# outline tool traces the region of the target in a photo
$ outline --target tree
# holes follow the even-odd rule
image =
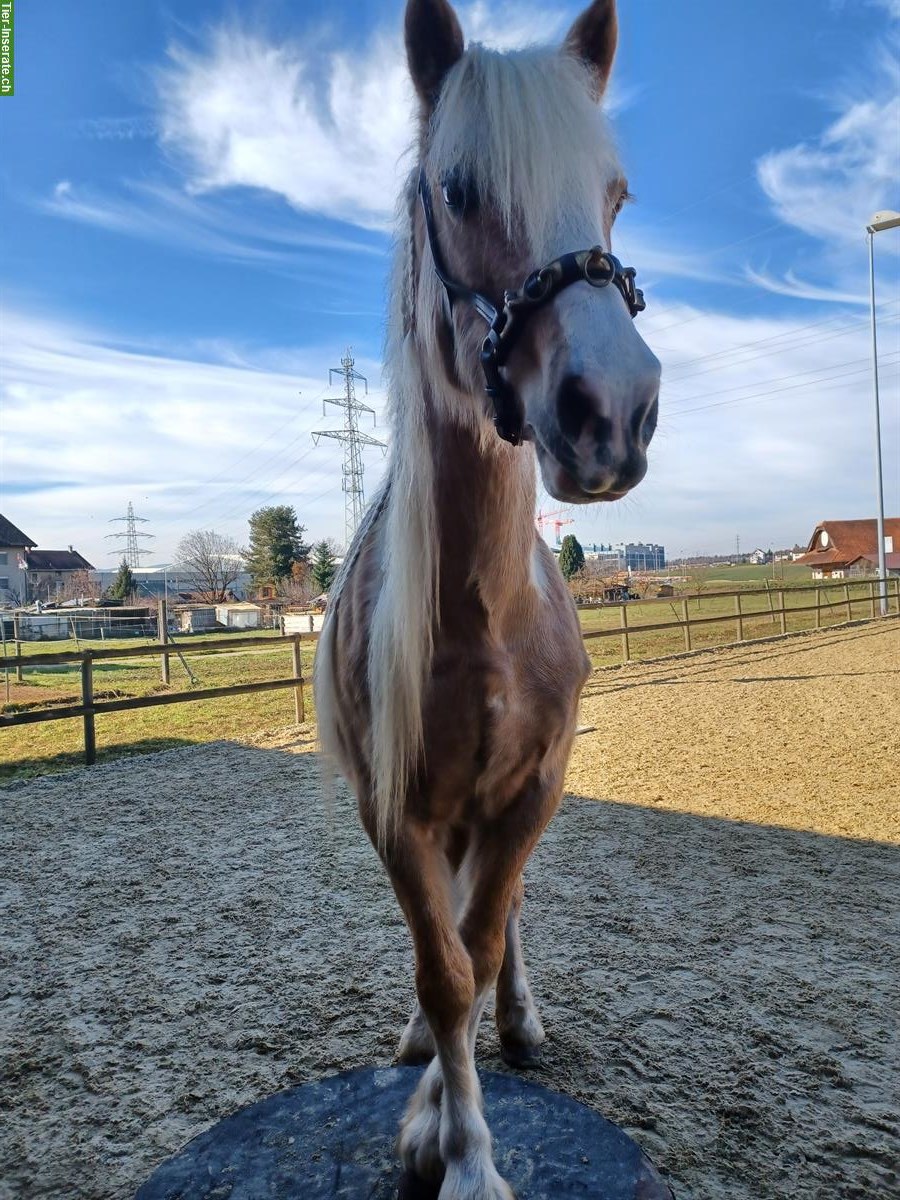
[[[574,535],[568,535],[563,538],[559,556],[559,565],[565,580],[569,580],[585,567],[585,559],[583,549]]]
[[[309,556],[309,546],[303,542],[304,526],[300,525],[294,507],[285,505],[262,507],[253,513],[249,519],[250,531],[250,543],[246,555],[246,565],[255,586],[270,584],[277,585],[290,578],[293,562],[304,562]]]
[[[137,590],[137,584],[134,576],[126,560],[123,558],[114,581],[108,590],[109,597],[123,601],[129,599]]]
[[[337,564],[332,544],[327,540],[323,540],[315,545],[312,552],[311,565],[312,576],[321,592],[328,592],[337,570]]]
[[[280,593],[293,604],[305,605],[312,601],[321,590],[313,577],[311,565],[307,559],[303,561],[295,561],[292,565],[290,577],[283,582],[279,589]]]
[[[82,568],[67,575],[63,584],[61,598],[65,600],[80,600],[84,598],[92,598],[97,596],[99,591],[97,579],[93,572]]]
[[[228,589],[241,573],[244,568],[240,549],[235,540],[211,530],[192,530],[180,540],[176,549],[177,571],[187,580],[192,590],[198,593],[206,603],[217,603],[224,600]]]
[[[586,559],[584,568],[569,581],[569,590],[577,603],[590,603],[603,601],[605,589],[619,582],[619,568],[617,559],[601,558]]]

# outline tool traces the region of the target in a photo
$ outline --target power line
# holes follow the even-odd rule
[[[341,409],[344,415],[343,429],[316,432],[311,435],[316,446],[321,438],[335,439],[345,448],[342,472],[345,501],[345,540],[348,549],[362,517],[365,505],[364,500],[362,446],[377,446],[386,454],[386,444],[359,431],[358,414],[362,412],[370,413],[375,419],[375,410],[355,399],[355,381],[361,381],[367,394],[367,379],[355,370],[355,362],[349,347],[339,367],[329,370],[329,385],[334,375],[342,376],[344,381],[344,396],[325,399],[323,405],[331,404]]]
[[[823,380],[811,380],[801,383],[744,396],[687,409],[676,410],[669,415],[677,418],[688,414],[726,406],[731,406],[751,400],[765,399],[771,396],[794,390],[815,386],[822,390],[837,386],[846,386],[840,381],[851,376],[865,374],[870,368],[863,367],[834,376],[825,376]],[[883,378],[888,376],[884,373]]]
[[[836,315],[820,321],[796,327],[778,334],[750,341],[725,349],[667,365],[666,372],[667,378],[670,371],[719,358],[728,358],[759,346],[768,346],[762,353],[767,354],[772,347],[772,343],[780,343],[773,347],[777,352],[798,345],[806,345],[822,340],[822,336],[801,332],[833,322],[840,318]],[[861,318],[826,331],[825,336],[830,340],[847,335],[866,326],[867,318]],[[726,363],[724,367],[716,366],[687,373],[676,378],[674,382],[728,367],[731,363]],[[881,318],[885,323],[900,320],[900,315]],[[761,355],[750,355],[738,361],[742,362],[750,361]],[[900,301],[885,302],[896,303]]]
[[[686,396],[672,398],[673,402],[690,403],[697,400],[715,397],[755,387],[759,383],[748,383],[718,390]],[[858,358],[840,363],[832,364],[821,378],[812,382],[826,381],[833,376],[833,372],[844,367],[849,367],[868,362],[868,358]],[[778,383],[808,375],[822,372],[824,368],[820,366],[804,371],[797,372],[767,380],[757,381],[765,384]],[[898,357],[899,351],[882,357],[885,359]],[[695,410],[682,410],[675,408],[674,412]]]

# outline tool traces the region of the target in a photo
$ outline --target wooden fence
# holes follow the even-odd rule
[[[843,608],[847,622],[854,619],[853,608],[862,604],[866,606],[866,615],[874,618],[878,613],[881,583],[886,583],[888,610],[900,613],[900,576],[886,579],[848,580],[840,583],[797,585],[788,587],[714,592],[675,598],[664,598],[608,604],[582,605],[581,609],[619,609],[619,627],[599,630],[588,630],[583,633],[584,640],[611,637],[620,637],[623,663],[631,660],[631,638],[637,634],[647,634],[676,629],[683,630],[684,650],[692,651],[692,630],[699,627],[733,622],[735,629],[735,641],[744,642],[744,622],[768,617],[774,622],[778,620],[780,634],[788,633],[787,620],[789,615],[815,613],[814,629],[821,628],[822,616],[832,610]],[[681,605],[681,618],[670,621],[634,625],[629,618],[629,607],[638,603],[645,605]],[[716,601],[733,597],[733,612],[691,617],[689,601]],[[807,605],[785,605],[785,594],[795,594],[814,591],[815,603]],[[757,596],[767,597],[767,608],[760,610],[746,610],[743,600]],[[843,590],[843,597],[835,601],[823,600],[822,594],[837,590]],[[868,594],[851,596],[850,588],[861,589]]]
[[[81,663],[81,703],[77,704],[0,714],[0,728],[77,717],[82,717],[85,762],[92,765],[96,759],[95,715],[116,712],[288,688],[294,689],[296,722],[305,720],[304,681],[301,664],[301,635],[295,634],[284,637],[230,637],[217,642],[208,640],[174,643],[163,641],[157,644],[121,649],[84,650],[7,656],[2,660],[5,669],[75,663]],[[169,656],[187,651],[213,654],[251,647],[269,649],[283,647],[291,652],[292,674],[288,676],[272,680],[100,701],[94,700],[93,663],[100,660],[158,656],[161,661],[162,680],[169,683]]]
[[[107,648],[23,655],[18,651],[1,659],[4,669],[15,669],[20,680],[22,667],[81,663],[81,704],[0,714],[0,728],[76,717],[82,718],[85,760],[89,765],[96,761],[95,715],[289,688],[294,689],[296,721],[305,720],[304,685],[301,664],[301,640],[317,641],[318,633],[296,634],[280,637],[240,636],[214,641],[169,642],[162,622],[159,643],[122,649]],[[788,615],[815,613],[814,628],[820,628],[823,613],[844,608],[847,622],[853,619],[853,605],[866,604],[867,616],[876,617],[881,579],[815,584],[769,589],[739,590],[633,602],[629,604],[681,604],[681,619],[657,623],[633,624],[628,617],[629,603],[584,605],[585,609],[620,609],[619,626],[608,629],[584,631],[585,640],[608,637],[621,637],[622,661],[631,660],[631,637],[681,628],[686,652],[692,650],[692,629],[733,622],[736,642],[744,641],[744,622],[765,617],[778,622],[780,634],[786,634]],[[163,684],[169,683],[169,656],[187,651],[213,654],[247,648],[282,648],[291,650],[292,675],[272,680],[119,699],[96,701],[93,692],[93,663],[100,660],[159,656]],[[691,617],[689,601],[718,600],[733,596],[733,612]],[[889,611],[900,613],[900,578],[890,577],[887,581]],[[816,599],[812,605],[785,605],[785,595],[813,591]],[[743,600],[755,596],[767,596],[767,608],[753,611],[743,608]],[[823,600],[822,593],[832,592],[842,588],[844,597],[835,601]],[[868,595],[851,597],[850,587],[867,591]],[[193,678],[183,657],[182,664]]]

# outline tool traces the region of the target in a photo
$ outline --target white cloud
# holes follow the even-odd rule
[[[807,282],[797,277],[794,271],[788,270],[783,277],[776,277],[768,272],[746,267],[745,274],[750,281],[762,288],[775,294],[787,296],[798,299],[844,304],[865,305],[869,304],[869,297],[864,292],[852,293],[836,288],[822,286]]]
[[[191,187],[200,192],[241,186],[265,189],[281,196],[298,209],[324,214],[371,228],[388,228],[405,172],[405,156],[412,139],[414,103],[398,27],[374,31],[363,50],[333,52],[323,60],[320,47],[300,43],[275,45],[263,36],[232,27],[215,29],[200,51],[173,44],[169,51],[169,64],[158,75],[159,126],[163,143],[186,172]],[[476,2],[458,9],[467,37],[503,49],[560,39],[573,13],[571,6]]]
[[[819,136],[767,154],[757,162],[758,180],[782,221],[832,245],[835,241],[858,244],[873,212],[900,204],[900,67],[896,53],[896,38],[889,37],[874,58],[865,82],[860,82],[851,96],[843,95],[835,102],[839,114]],[[900,245],[895,238],[887,249],[900,253]]]
[[[193,527],[212,527],[243,540],[248,512],[266,502],[292,502],[313,533],[342,537],[341,451],[336,444],[311,445],[312,429],[335,428],[335,416],[322,416],[323,366],[337,361],[334,347],[300,352],[268,351],[263,358],[241,347],[203,346],[217,361],[116,347],[99,333],[11,312],[6,314],[0,369],[5,436],[3,513],[46,546],[74,544],[97,565],[111,560],[104,536],[130,499],[156,535],[154,559],[167,562],[181,533]],[[620,504],[577,509],[575,531],[583,540],[662,540],[672,552],[727,549],[738,532],[748,545],[802,541],[822,516],[863,516],[872,512],[871,394],[866,317],[845,310],[806,325],[784,320],[732,317],[685,306],[669,308],[656,336],[652,319],[641,324],[664,366],[660,429],[652,449],[650,475],[633,497]],[[884,314],[883,411],[885,449],[900,442],[897,358],[887,339],[897,330],[897,309]],[[899,462],[886,455],[887,508],[900,510]],[[366,482],[370,495],[382,469],[381,455],[366,455]],[[360,369],[374,382],[379,376],[378,363],[360,362]],[[383,396],[373,389],[372,406],[383,412]]]
[[[50,197],[38,200],[35,206],[49,215],[115,232],[234,262],[242,262],[310,278],[309,262],[304,259],[308,251],[336,252],[340,255],[365,255],[383,258],[386,249],[382,241],[329,234],[306,226],[295,216],[293,220],[272,220],[266,224],[248,217],[244,209],[236,213],[209,197],[198,198],[164,185],[145,182],[124,181],[122,194],[114,196],[75,186],[69,179],[57,182]]]
[[[744,318],[681,305],[668,308],[656,336],[649,320],[641,331],[664,365],[659,428],[651,450],[649,475],[634,494],[619,504],[573,509],[574,531],[582,541],[646,540],[663,542],[672,558],[687,552],[728,552],[739,534],[743,545],[786,546],[805,541],[818,519],[874,515],[873,435],[868,321],[866,315],[846,310],[808,322],[764,317]],[[882,436],[885,455],[885,503],[891,514],[900,513],[900,457],[889,449],[900,445],[900,347],[897,337],[899,310],[896,303],[882,314]],[[545,496],[545,509],[558,506]]]
[[[13,311],[5,311],[0,362],[2,380],[4,513],[46,547],[74,544],[98,567],[108,560],[108,519],[120,514],[130,498],[150,523],[146,528],[157,536],[153,554],[168,559],[180,534],[200,525],[245,538],[247,514],[264,502],[294,502],[302,519],[319,535],[342,535],[343,509],[340,488],[340,449],[335,445],[312,446],[312,429],[334,427],[334,417],[322,414],[323,365],[338,361],[334,350],[273,353],[249,366],[247,352],[221,350],[231,364],[114,348],[98,332],[59,324]],[[368,462],[367,484],[373,486],[381,469],[381,455]],[[362,362],[359,369],[377,379],[378,365]],[[383,401],[376,390],[372,404],[379,410]]]

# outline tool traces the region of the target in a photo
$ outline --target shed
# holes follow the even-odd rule
[[[198,606],[180,609],[177,614],[177,627],[182,632],[189,633],[202,632],[215,628],[217,621],[217,611],[214,605]]]
[[[260,628],[262,623],[261,619],[262,615],[261,610],[257,605],[246,602],[222,603],[216,606],[215,613],[217,623],[227,628],[246,629]]]

